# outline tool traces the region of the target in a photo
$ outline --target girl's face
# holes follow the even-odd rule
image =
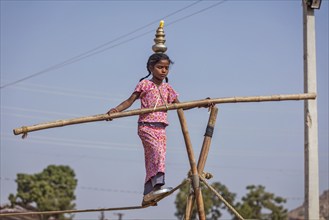
[[[157,83],[161,83],[167,76],[169,72],[169,70],[170,62],[167,60],[161,60],[158,62],[152,67],[150,69],[153,75],[153,76],[152,80]]]

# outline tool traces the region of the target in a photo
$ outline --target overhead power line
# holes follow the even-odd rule
[[[199,0],[165,16],[160,19],[151,22],[141,27],[129,32],[114,39],[98,46],[92,49],[78,55],[68,59],[60,63],[51,66],[43,70],[34,73],[20,79],[4,85],[0,87],[2,89],[27,80],[43,74],[63,67],[94,55],[104,52],[108,50],[144,36],[154,31],[153,29],[143,33],[131,38],[125,40],[113,45],[109,46],[111,44],[129,36],[154,24],[158,22],[163,19],[170,17],[199,3],[205,0]],[[193,16],[215,7],[223,3],[228,0],[223,0],[211,5],[207,7],[185,16],[167,24],[167,26],[174,24]]]
[[[29,79],[47,72],[58,69],[67,65],[74,63],[91,56],[100,53],[104,51],[105,50],[99,50],[104,47],[120,40],[131,35],[152,25],[160,21],[162,19],[160,19],[155,20],[134,30],[120,36],[114,39],[100,45],[96,47],[64,61],[57,64],[51,66],[43,70],[39,71],[21,79],[15,81],[11,83],[9,83],[0,87],[1,89],[18,83]],[[163,19],[174,15],[202,1],[203,0],[199,0],[199,1],[193,3],[167,15],[163,17]],[[128,41],[125,41],[105,49],[106,50],[113,48],[122,44],[138,38],[145,35],[150,32],[147,32],[143,34],[133,38],[128,39]]]
[[[141,191],[133,190],[115,189],[111,188],[107,188],[92,186],[78,186],[78,189],[85,190],[97,191],[108,192],[126,193],[131,194],[142,194],[142,192]],[[1,177],[0,175],[0,180],[2,181],[6,181],[15,182],[16,180],[16,179],[8,177]]]
[[[136,194],[142,194],[142,192],[141,191],[133,190],[114,189],[112,188],[105,188],[93,186],[78,186],[77,189],[80,190],[98,191],[105,192],[115,192],[119,193]],[[286,197],[285,198],[285,199],[290,200],[301,200],[305,198],[297,195],[291,195]],[[8,177],[0,177],[1,182],[2,181],[15,182],[16,180],[16,179]],[[237,198],[241,199],[243,197],[239,196]]]

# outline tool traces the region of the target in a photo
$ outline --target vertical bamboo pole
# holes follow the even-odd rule
[[[201,176],[205,166],[205,165],[209,151],[210,146],[214,128],[216,121],[218,112],[218,108],[215,106],[211,108],[211,112],[209,118],[205,134],[201,152],[199,156],[198,165],[197,164],[198,172]]]
[[[304,103],[304,146],[305,180],[305,219],[319,219],[319,185],[318,162],[318,128],[317,105],[317,99],[313,100],[306,100]],[[317,93],[316,70],[316,55],[315,32],[315,21],[314,10],[307,5],[307,1],[303,0],[303,22],[304,44],[304,91]]]
[[[194,192],[193,194],[192,190],[190,186],[190,192],[188,197],[187,200],[185,212],[185,218],[183,219],[187,220],[190,220],[192,215],[195,199]]]
[[[218,108],[215,106],[211,108],[211,112],[209,118],[204,137],[202,148],[200,153],[197,167],[199,175],[202,175],[205,165],[209,151],[210,146],[213,132],[218,112]],[[188,199],[187,202],[186,208],[185,215],[186,220],[189,219],[192,214],[193,210],[194,200],[193,194],[190,194]]]
[[[205,220],[205,216],[203,200],[200,186],[200,182],[199,175],[198,173],[193,150],[192,145],[187,127],[186,119],[185,118],[183,109],[178,109],[177,111],[180,123],[186,146],[188,156],[192,173],[192,183],[196,199],[197,206],[199,218],[199,220]]]

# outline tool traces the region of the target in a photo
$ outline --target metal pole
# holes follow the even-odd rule
[[[319,219],[319,185],[318,162],[318,128],[317,105],[317,100],[304,100],[304,135],[305,177],[305,219]],[[304,92],[308,93],[310,92],[317,93],[316,70],[316,59],[315,36],[315,23],[314,10],[308,6],[306,0],[303,0],[303,18],[304,50]]]

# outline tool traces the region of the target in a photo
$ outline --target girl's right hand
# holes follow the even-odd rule
[[[213,103],[209,103],[211,104],[207,104],[203,106],[199,106],[199,108],[208,108],[208,113],[211,109],[211,108],[215,106],[215,104]],[[212,99],[209,97],[205,98],[208,99]]]

